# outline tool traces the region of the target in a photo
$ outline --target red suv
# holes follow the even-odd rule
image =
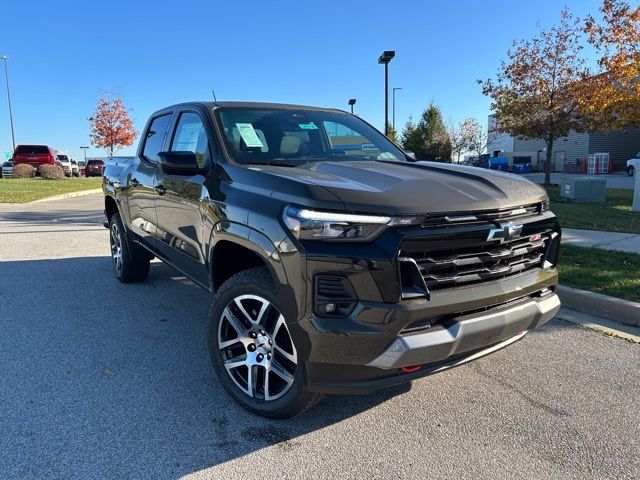
[[[43,164],[57,165],[61,166],[60,162],[57,158],[55,151],[50,147],[46,145],[18,145],[15,150],[13,157],[13,166],[21,164],[27,164],[36,169]]]
[[[102,176],[104,167],[104,163],[103,160],[95,159],[91,159],[86,162],[85,173],[86,177],[97,176]]]

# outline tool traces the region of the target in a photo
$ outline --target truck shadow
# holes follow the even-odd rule
[[[210,365],[205,340],[210,295],[170,268],[154,261],[149,279],[141,284],[125,285],[115,281],[109,257],[84,257],[78,258],[0,262],[0,278],[10,279],[0,291],[0,377],[2,381],[0,400],[4,414],[0,415],[0,449],[9,468],[0,477],[25,477],[175,478],[224,463],[272,445],[284,450],[295,449],[305,435],[359,414],[410,390],[409,384],[362,396],[330,396],[308,413],[287,421],[268,420],[253,415],[238,407],[221,387]]]

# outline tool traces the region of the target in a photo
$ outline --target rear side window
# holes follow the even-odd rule
[[[152,122],[146,134],[145,143],[143,151],[143,155],[145,159],[151,162],[158,162],[159,159],[158,154],[162,148],[164,138],[171,118],[171,114],[156,117]]]
[[[16,148],[15,154],[26,154],[28,155],[45,154],[45,155],[50,153],[48,147],[43,145],[21,145]]]
[[[171,146],[171,151],[189,151],[195,153],[199,167],[203,168],[209,163],[209,147],[208,138],[202,121],[199,115],[193,112],[183,112],[180,116],[173,138]]]

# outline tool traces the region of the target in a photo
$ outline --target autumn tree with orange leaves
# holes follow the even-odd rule
[[[481,81],[483,93],[492,99],[492,107],[496,113],[499,131],[521,138],[540,138],[546,142],[545,184],[549,185],[552,149],[556,139],[567,136],[570,130],[581,131],[589,130],[608,131],[640,125],[640,7],[631,7],[626,0],[603,0],[600,10],[600,19],[589,16],[584,19],[574,18],[566,8],[562,11],[560,23],[551,29],[542,31],[530,41],[517,41],[508,53],[508,60],[503,62],[495,79]],[[583,47],[589,42],[598,54],[597,70],[587,69],[587,62],[583,55]]]
[[[600,70],[587,90],[582,106],[584,115],[592,128],[603,130],[623,129],[627,127],[640,125],[640,6],[632,7],[624,0],[604,0],[600,9],[601,17],[600,21],[592,16],[588,16],[585,22],[585,32],[588,36],[588,42],[595,48],[599,55],[598,64]]]
[[[133,123],[129,116],[128,112],[119,98],[99,98],[97,106],[94,115],[89,118],[91,143],[97,147],[106,149],[110,157],[113,156],[114,152],[121,148],[132,145],[137,137],[138,133],[134,128]]]
[[[553,145],[557,139],[567,136],[570,130],[583,131],[586,127],[580,113],[582,94],[578,91],[587,85],[592,75],[582,54],[583,46],[581,42],[582,22],[563,9],[559,24],[547,30],[541,30],[533,39],[516,41],[507,53],[508,61],[503,61],[495,79],[480,81],[483,93],[491,98],[499,130],[519,138],[539,138],[546,142],[545,185],[550,185],[550,168]]]

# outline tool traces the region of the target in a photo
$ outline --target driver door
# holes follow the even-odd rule
[[[209,278],[206,262],[207,229],[205,227],[209,201],[209,194],[205,184],[207,175],[189,175],[167,174],[158,168],[156,190],[158,194],[155,201],[158,224],[158,248],[161,254],[184,273],[203,285],[209,286]],[[206,113],[191,107],[178,113],[167,138],[166,151],[190,151],[196,154],[199,167],[209,169],[212,162],[212,136],[205,121]]]

